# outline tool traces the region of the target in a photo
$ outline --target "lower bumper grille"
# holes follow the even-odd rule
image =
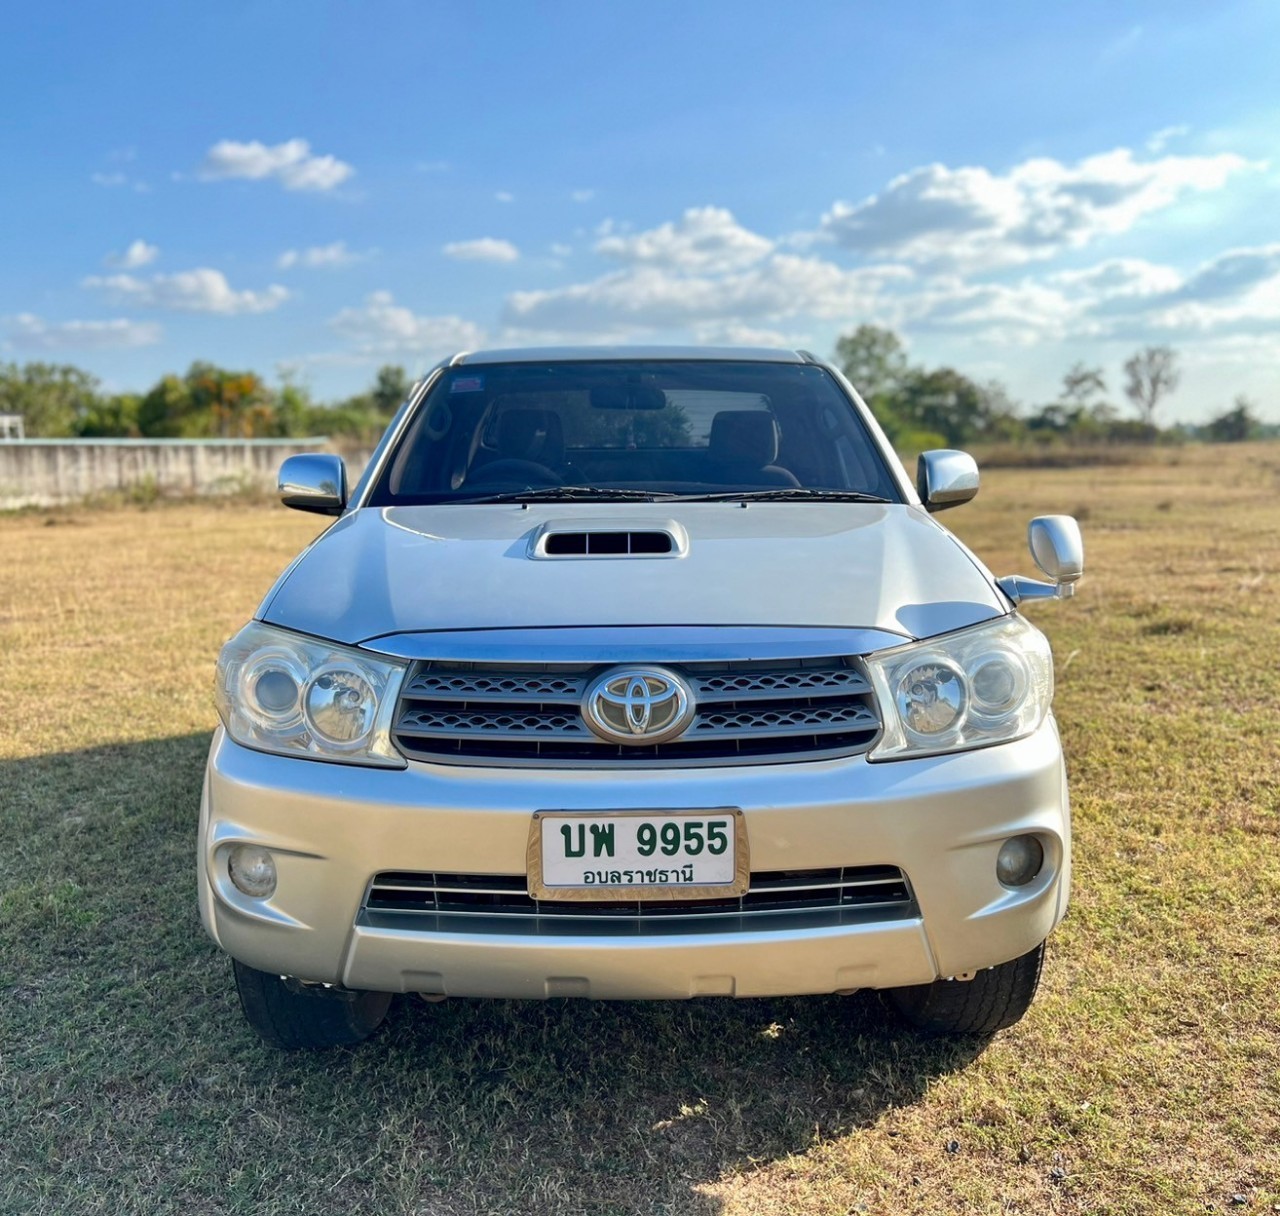
[[[913,915],[916,909],[909,882],[901,870],[890,865],[752,873],[749,890],[740,897],[704,900],[540,901],[528,896],[525,876],[394,872],[379,873],[370,885],[361,912],[363,922],[380,927],[455,933],[535,933],[543,935],[609,935],[717,933],[843,924]]]

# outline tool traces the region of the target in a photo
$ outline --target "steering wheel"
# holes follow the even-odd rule
[[[512,484],[537,488],[563,485],[563,479],[550,468],[534,461],[506,458],[487,463],[468,475],[463,483],[465,487],[493,484]]]

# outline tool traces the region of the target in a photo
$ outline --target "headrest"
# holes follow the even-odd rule
[[[739,463],[758,469],[773,464],[778,455],[779,437],[773,414],[764,410],[747,410],[743,411],[722,411],[714,414],[709,439],[709,449],[712,460]]]
[[[553,467],[563,463],[564,451],[563,432],[559,413],[550,410],[515,409],[503,412],[497,419],[495,442],[499,458],[531,461]]]

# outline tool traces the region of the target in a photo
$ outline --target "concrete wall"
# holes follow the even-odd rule
[[[101,493],[118,492],[137,485],[180,494],[213,494],[248,488],[274,489],[278,467],[287,456],[304,451],[328,450],[328,440],[322,438],[285,440],[44,440],[40,439],[0,442],[0,509],[68,503]],[[353,484],[363,461],[348,462],[349,484]]]

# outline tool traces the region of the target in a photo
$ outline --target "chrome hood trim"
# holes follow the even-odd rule
[[[657,627],[575,627],[422,632],[390,635],[365,641],[363,648],[393,658],[486,663],[617,663],[698,661],[713,662],[771,659],[785,660],[868,653],[907,642],[905,635],[874,629],[808,629],[726,626],[661,626]]]
[[[1008,606],[989,574],[962,544],[919,507],[898,504],[678,502],[462,504],[356,510],[329,529],[282,575],[258,612],[259,619],[329,640],[357,644],[398,634],[441,631],[616,627],[778,627],[825,629],[863,628],[907,638],[933,636],[1008,613]],[[541,561],[529,559],[534,535],[550,522],[559,527],[608,514],[620,529],[645,529],[676,520],[688,534],[687,552],[672,561],[638,561],[632,558]]]

